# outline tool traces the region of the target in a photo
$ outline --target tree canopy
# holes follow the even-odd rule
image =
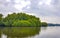
[[[3,16],[4,15],[0,14],[0,26],[4,26],[3,21],[2,15]]]
[[[0,14],[0,22],[2,20],[2,16],[4,15]]]
[[[39,18],[32,15],[30,15],[23,13],[16,13],[18,14],[14,13],[13,14],[9,14],[4,18],[2,19],[4,20],[0,19],[2,20],[4,25],[8,27],[12,27],[17,26],[17,27],[22,26],[37,26],[35,27],[41,26],[41,20]],[[0,15],[1,17],[0,18],[2,18],[2,15]]]
[[[42,22],[43,23],[41,23],[43,27],[44,25],[44,27],[48,25],[46,22]]]

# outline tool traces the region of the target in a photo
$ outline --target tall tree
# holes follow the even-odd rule
[[[2,16],[4,15],[0,14],[0,22],[2,20]]]
[[[2,15],[3,16],[4,15],[0,14],[0,26],[4,26],[3,21]]]

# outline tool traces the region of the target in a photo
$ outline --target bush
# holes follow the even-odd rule
[[[49,25],[45,22],[42,22],[42,26],[44,26],[44,27]]]

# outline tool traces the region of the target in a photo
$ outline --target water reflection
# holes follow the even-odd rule
[[[1,36],[1,28],[0,30],[0,38]]]
[[[53,26],[51,27],[47,27],[47,29],[45,30],[41,29],[41,31],[38,38],[60,38],[60,26]]]
[[[40,31],[40,27],[11,27],[13,28],[9,27],[11,28],[4,28],[1,30],[3,34],[7,35],[7,38],[25,38],[33,36],[38,35],[41,30]],[[0,31],[0,35],[1,37],[1,33]]]
[[[12,28],[14,27],[10,28],[0,28],[0,37],[2,38],[60,38],[60,26],[55,26],[57,27],[46,27],[48,28],[44,27],[40,27],[42,28],[36,27],[17,27],[19,28],[16,27]],[[3,36],[4,36],[5,37],[3,37]]]

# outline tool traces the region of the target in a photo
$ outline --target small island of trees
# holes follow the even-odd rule
[[[45,22],[41,22],[41,20],[39,18],[32,15],[30,15],[23,13],[16,13],[18,14],[14,13],[12,14],[8,14],[4,19],[3,16],[4,15],[0,14],[0,28],[1,26],[6,27],[38,27],[43,26],[47,26],[47,23]]]

